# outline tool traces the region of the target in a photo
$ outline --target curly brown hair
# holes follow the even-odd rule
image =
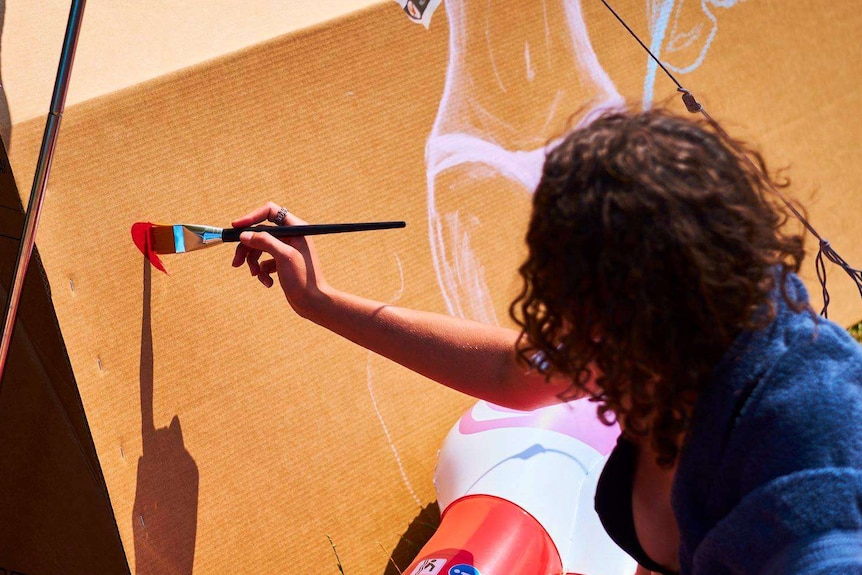
[[[606,423],[620,421],[627,435],[649,437],[661,466],[672,466],[685,439],[693,404],[709,375],[738,333],[763,326],[775,316],[769,296],[778,281],[782,291],[787,274],[798,270],[804,254],[802,235],[783,230],[789,214],[770,192],[770,186],[785,187],[788,181],[768,177],[762,157],[743,143],[731,140],[708,122],[684,119],[663,110],[640,112],[613,111],[572,132],[549,152],[534,199],[527,240],[530,255],[520,269],[523,289],[509,311],[522,330],[518,343],[519,356],[528,363],[540,351],[547,374],[565,374],[572,382],[567,398],[587,393],[600,403],[599,414]]]

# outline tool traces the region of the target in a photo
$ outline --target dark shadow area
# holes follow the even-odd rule
[[[52,303],[51,294],[38,253],[34,251],[23,287],[5,372],[0,383],[0,555],[0,574],[14,572],[32,575],[63,575],[74,573],[128,574],[129,570],[96,451]],[[0,145],[0,306],[5,310],[24,224],[24,212],[4,147]]]
[[[143,301],[140,368],[141,417],[142,425],[142,455],[138,461],[136,493],[132,518],[135,553],[135,575],[191,575],[193,571],[197,521],[199,474],[195,461],[184,447],[180,419],[175,415],[168,427],[156,429],[153,410],[154,378],[154,363],[151,312],[152,280],[151,264],[144,258],[143,285]]]
[[[435,533],[440,523],[440,511],[436,500],[423,508],[416,517],[412,520],[407,529],[402,535],[397,545],[391,554],[391,561],[387,563],[384,575],[400,575],[418,555],[422,548]]]

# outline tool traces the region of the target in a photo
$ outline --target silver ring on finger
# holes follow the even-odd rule
[[[274,221],[275,225],[280,226],[282,225],[286,217],[287,213],[287,209],[283,207],[280,207],[275,216]]]

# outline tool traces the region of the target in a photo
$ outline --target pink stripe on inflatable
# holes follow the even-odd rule
[[[459,421],[459,431],[466,435],[497,429],[516,428],[527,428],[542,429],[561,433],[582,441],[606,456],[614,447],[620,432],[618,425],[607,426],[598,418],[596,404],[585,399],[557,404],[528,412],[513,410],[482,401],[473,406]]]

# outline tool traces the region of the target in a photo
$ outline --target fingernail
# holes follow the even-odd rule
[[[242,232],[240,236],[240,241],[243,242],[247,242],[251,240],[253,233],[251,232]]]

